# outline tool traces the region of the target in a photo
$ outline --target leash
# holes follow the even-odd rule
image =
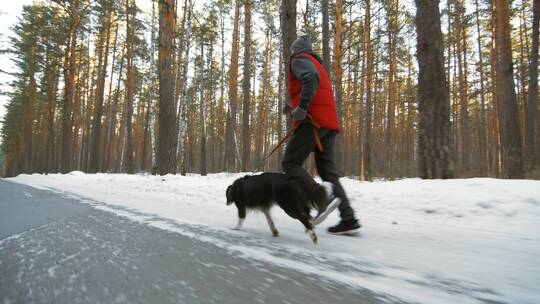
[[[307,121],[314,126],[313,131],[314,136],[316,140],[316,144],[319,150],[319,151],[323,152],[324,150],[318,134],[317,130],[321,128],[320,124],[315,121],[309,113],[305,119],[300,123],[290,130],[275,146],[270,152],[270,153],[260,160],[258,165],[252,173],[257,172],[265,161],[273,155],[278,148],[282,146],[286,140],[290,138],[295,131],[301,126],[302,122]]]
[[[320,124],[319,124],[313,119],[311,115],[308,114],[308,119],[310,123],[314,126],[313,131],[314,136],[316,140],[316,144],[320,152],[323,152],[324,150],[324,149],[320,140],[317,130],[321,128]]]

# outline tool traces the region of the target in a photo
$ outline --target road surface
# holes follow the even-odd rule
[[[375,294],[366,289],[359,289],[329,281],[288,268],[254,259],[242,258],[210,242],[162,229],[109,212],[100,210],[69,196],[45,190],[41,190],[0,179],[0,303],[221,303],[379,303],[384,302],[401,303],[398,299]],[[169,222],[173,227],[192,234],[211,237],[220,241],[234,244],[242,236],[216,231],[199,226]],[[288,257],[288,259],[301,259],[306,257]]]

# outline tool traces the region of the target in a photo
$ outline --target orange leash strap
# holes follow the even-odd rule
[[[271,152],[263,159],[265,160],[271,156],[288,138],[293,134],[296,129],[297,128],[292,128],[280,142],[278,142]]]
[[[320,138],[317,131],[321,126],[314,120],[312,116],[308,114],[308,119],[310,123],[314,126],[313,131],[314,136],[316,141],[316,144],[320,152],[323,152],[324,150],[324,149],[320,140]]]
[[[318,134],[317,128],[312,128],[313,132],[316,142],[316,144],[320,152],[323,152],[324,150]]]
[[[256,172],[264,162],[265,161],[273,155],[273,154],[294,132],[300,125],[299,123],[298,125],[290,130],[283,139],[276,144],[276,145],[267,156],[262,159],[257,167],[253,172]],[[313,133],[316,140],[316,144],[320,152],[323,152],[324,150],[317,131],[320,127],[320,125],[314,120],[313,120],[312,116],[308,114],[307,119],[314,127],[313,129]]]

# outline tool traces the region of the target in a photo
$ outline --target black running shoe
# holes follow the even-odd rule
[[[343,235],[353,235],[357,233],[357,230],[361,228],[361,226],[357,219],[353,219],[355,220],[341,221],[336,225],[328,228],[328,232],[332,234]]]

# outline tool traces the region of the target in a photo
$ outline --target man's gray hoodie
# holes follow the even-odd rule
[[[291,67],[291,71],[295,78],[301,81],[302,85],[302,88],[299,107],[306,111],[319,86],[320,76],[316,68],[309,58],[302,56],[296,56],[302,53],[307,53],[311,55],[321,62],[320,57],[313,52],[311,42],[306,34],[305,36],[301,36],[295,40],[291,46],[292,56]]]

